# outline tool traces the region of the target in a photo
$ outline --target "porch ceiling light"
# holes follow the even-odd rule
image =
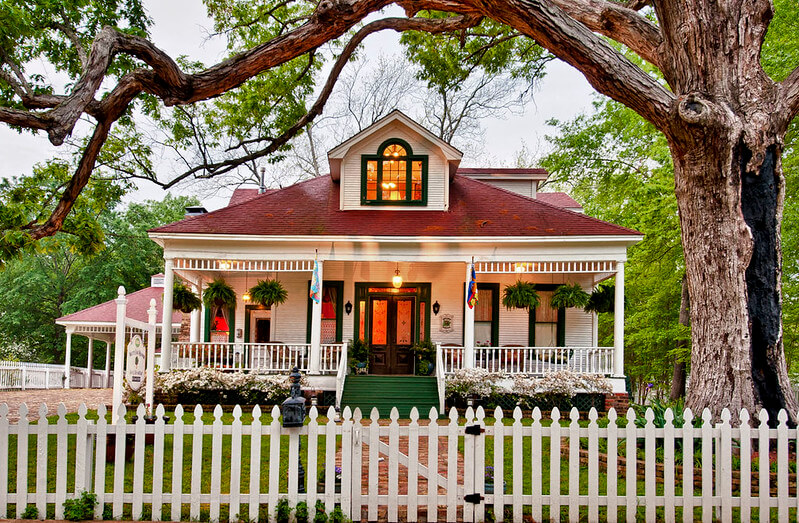
[[[522,263],[518,263],[518,261],[515,265],[515,272],[517,273],[521,273],[525,272],[525,265]]]
[[[231,262],[230,261],[222,260],[218,260],[218,265],[221,270],[229,270],[232,266]]]
[[[251,299],[251,297],[248,290],[242,296],[242,300],[245,302],[249,302]]]
[[[392,283],[395,288],[399,288],[402,286],[403,280],[397,265],[397,267],[395,271],[395,274],[392,279]]]

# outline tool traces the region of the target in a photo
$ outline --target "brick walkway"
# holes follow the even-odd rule
[[[89,409],[96,409],[99,404],[104,404],[110,409],[113,393],[112,389],[47,389],[43,390],[9,391],[0,391],[0,404],[9,404],[9,421],[16,422],[19,418],[19,406],[25,402],[29,410],[28,419],[33,420],[38,419],[39,404],[44,403],[48,406],[48,417],[57,414],[57,410],[60,403],[64,403],[68,412],[77,412],[79,405],[84,402]]]

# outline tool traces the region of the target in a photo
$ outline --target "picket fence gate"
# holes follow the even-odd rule
[[[796,465],[797,430],[788,426],[786,412],[779,412],[777,428],[770,428],[765,410],[753,421],[745,410],[734,428],[729,411],[724,411],[716,424],[706,410],[696,424],[690,409],[683,412],[684,425],[674,426],[674,412],[666,411],[664,428],[655,428],[653,410],[646,411],[644,427],[636,427],[633,409],[620,419],[612,409],[601,424],[593,408],[585,422],[574,408],[566,421],[555,408],[548,423],[537,408],[526,418],[517,407],[509,421],[498,408],[488,420],[483,409],[468,409],[462,419],[453,408],[442,421],[434,408],[423,421],[414,408],[409,420],[400,421],[394,408],[389,420],[380,420],[374,410],[368,420],[346,407],[339,422],[332,407],[324,420],[313,406],[304,427],[283,428],[276,406],[265,424],[259,406],[253,407],[251,420],[238,405],[223,423],[223,409],[215,407],[212,421],[202,420],[202,406],[195,406],[192,422],[184,422],[184,408],[177,406],[169,423],[164,420],[164,407],[158,406],[154,424],[146,424],[144,406],[138,406],[136,423],[125,423],[125,406],[119,405],[119,424],[106,423],[106,407],[100,406],[97,421],[87,420],[86,406],[81,406],[76,423],[68,423],[63,403],[54,422],[46,422],[46,405],[40,405],[40,422],[30,423],[26,405],[21,406],[19,422],[10,423],[6,404],[0,405],[0,516],[20,517],[28,505],[36,506],[39,516],[63,518],[63,502],[85,490],[97,493],[96,518],[100,518],[107,505],[114,518],[181,520],[260,519],[266,514],[274,522],[277,501],[287,499],[291,507],[304,500],[312,513],[318,499],[329,512],[338,504],[346,516],[358,520],[416,521],[427,520],[466,521],[534,519],[606,521],[704,521],[797,520]],[[131,435],[132,461],[126,460],[126,445],[115,445],[110,461],[105,458],[110,439],[124,441]],[[301,493],[299,459],[307,472]]]

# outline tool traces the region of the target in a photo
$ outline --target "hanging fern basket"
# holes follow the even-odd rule
[[[515,283],[505,287],[503,292],[502,303],[507,309],[523,309],[530,310],[536,307],[540,304],[540,299],[533,283],[522,281],[520,280]]]
[[[287,291],[278,280],[270,279],[265,280],[260,280],[252,287],[248,291],[252,301],[265,307],[270,307],[274,305],[278,305],[284,303],[287,298]]]
[[[202,304],[202,302],[199,297],[192,292],[188,287],[181,282],[176,280],[173,285],[173,308],[179,310],[184,313],[189,313],[200,308]]]
[[[556,288],[551,298],[550,305],[553,309],[568,308],[583,308],[589,303],[590,295],[577,283],[571,285],[567,284],[561,285]]]
[[[592,293],[585,307],[585,311],[589,312],[604,313],[612,313],[615,309],[615,284],[599,285]]]
[[[208,285],[203,294],[203,301],[207,307],[228,305],[227,306],[235,304],[236,296],[234,289],[222,279],[216,279]]]

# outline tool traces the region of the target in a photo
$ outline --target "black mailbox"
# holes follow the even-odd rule
[[[291,385],[290,394],[292,395],[282,403],[282,423],[283,427],[299,427],[303,426],[306,413],[305,406],[306,399],[301,394],[300,382],[301,376],[298,367],[294,367],[290,375]]]

